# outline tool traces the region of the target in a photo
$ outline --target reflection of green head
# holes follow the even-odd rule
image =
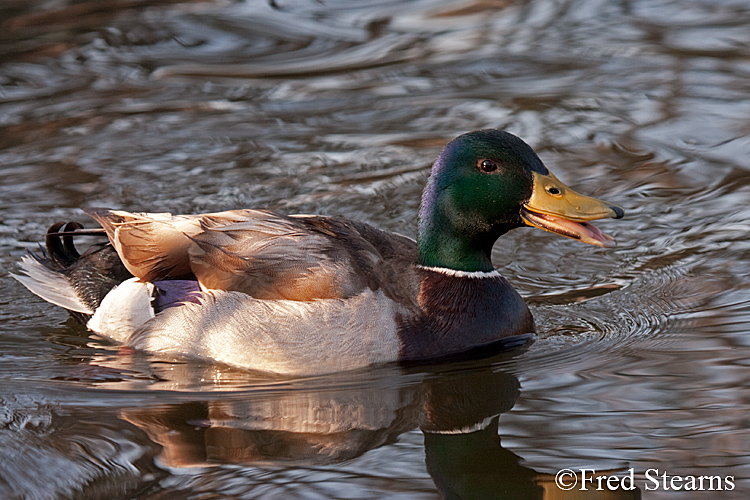
[[[418,240],[420,264],[466,271],[491,271],[490,251],[497,238],[512,228],[524,225],[520,215],[522,205],[531,197],[533,184],[532,172],[547,174],[547,169],[532,149],[525,142],[511,134],[498,130],[481,130],[462,135],[450,142],[439,155],[433,166],[428,184],[423,195],[419,218]]]
[[[424,439],[427,469],[441,493],[445,499],[477,500],[504,499],[522,500],[527,499],[541,499],[541,489],[535,482],[536,472],[519,464],[520,458],[512,452],[502,448],[498,431],[499,414],[511,410],[520,392],[520,386],[517,378],[511,374],[484,368],[476,370],[455,371],[445,376],[426,381],[424,390],[425,398],[423,417],[420,426],[424,433]]]
[[[466,434],[441,434],[425,433],[425,447],[427,468],[436,485],[445,499],[450,500],[541,500],[543,496],[543,488],[536,483],[536,471],[520,465],[521,458],[509,450],[502,448],[498,434],[498,416],[484,429]]]

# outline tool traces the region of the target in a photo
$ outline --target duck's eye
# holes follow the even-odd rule
[[[492,160],[484,159],[479,162],[479,167],[481,171],[486,172],[491,172],[495,171],[499,168],[497,164],[493,161]]]
[[[557,195],[561,194],[561,192],[559,188],[552,186],[554,187],[549,187],[547,188],[547,192],[552,195]]]

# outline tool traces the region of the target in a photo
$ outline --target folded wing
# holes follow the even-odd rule
[[[258,210],[237,210],[199,215],[148,214],[99,209],[87,212],[103,227],[128,270],[143,281],[152,281],[195,277],[204,288],[243,292],[260,299],[284,299],[304,301],[327,298],[346,298],[354,296],[366,288],[375,289],[383,288],[386,294],[399,302],[416,294],[409,291],[417,284],[410,276],[416,251],[415,242],[407,237],[381,231],[369,225],[340,218],[313,216],[285,216]]]

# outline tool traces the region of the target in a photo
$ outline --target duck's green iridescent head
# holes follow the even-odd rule
[[[423,194],[419,217],[418,238],[419,253],[418,264],[464,271],[488,271],[493,268],[490,258],[491,249],[497,238],[509,230],[526,225],[534,226],[591,244],[606,247],[616,246],[614,240],[586,222],[603,218],[622,218],[625,212],[618,206],[579,194],[564,185],[547,169],[531,147],[514,135],[500,130],[480,130],[461,135],[446,145],[434,163],[428,184]]]

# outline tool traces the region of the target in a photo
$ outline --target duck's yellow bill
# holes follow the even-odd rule
[[[532,195],[527,203],[523,207],[521,214],[526,224],[590,244],[608,248],[616,247],[616,241],[610,236],[604,233],[588,222],[594,220],[609,218],[618,219],[624,217],[624,210],[619,206],[577,193],[565,185],[550,172],[546,176],[533,171],[533,188]]]

